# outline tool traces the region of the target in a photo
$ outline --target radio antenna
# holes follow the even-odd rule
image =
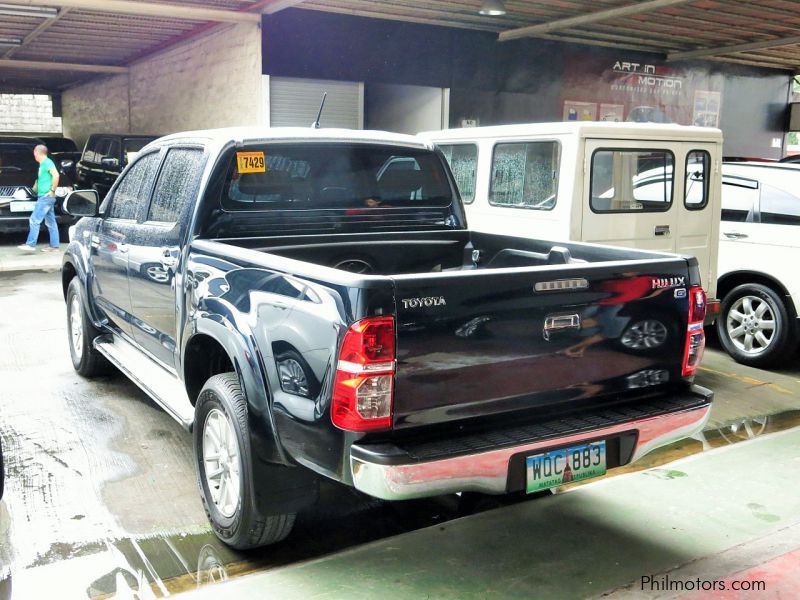
[[[316,129],[320,129],[320,121],[325,102],[327,96],[327,92],[324,92],[322,98],[321,104],[316,119],[312,124],[312,128]]]

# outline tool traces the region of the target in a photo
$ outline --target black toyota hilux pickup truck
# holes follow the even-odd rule
[[[113,363],[193,434],[198,484],[212,527],[222,540],[238,549],[264,545],[288,536],[298,510],[317,500],[320,479],[328,477],[376,498],[398,500],[462,492],[497,494],[533,492],[599,475],[701,429],[709,414],[712,393],[691,383],[703,350],[704,294],[694,258],[568,242],[539,241],[469,231],[452,175],[440,151],[413,137],[377,132],[277,128],[219,130],[171,135],[145,147],[99,205],[96,191],[72,193],[66,210],[85,217],[73,228],[62,268],[71,358],[78,373],[90,377]]]

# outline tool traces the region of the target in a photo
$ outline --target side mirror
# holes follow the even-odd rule
[[[63,201],[62,209],[67,214],[78,217],[92,217],[98,215],[99,195],[96,190],[79,190],[70,192]]]
[[[101,166],[109,168],[119,168],[119,161],[117,158],[109,157],[103,157],[101,160]]]

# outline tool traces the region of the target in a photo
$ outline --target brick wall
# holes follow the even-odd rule
[[[261,56],[261,34],[259,25],[239,24],[216,29],[203,36],[180,44],[131,66],[130,74],[94,80],[65,92],[62,97],[63,117],[65,134],[82,144],[91,132],[120,132],[164,134],[185,130],[226,126],[263,124],[267,104],[262,91]]]
[[[62,118],[54,117],[51,98],[46,95],[14,94],[0,94],[0,133],[62,133]]]

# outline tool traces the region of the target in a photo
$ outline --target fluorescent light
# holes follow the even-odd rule
[[[0,46],[6,47],[11,46],[22,46],[22,40],[17,38],[6,38],[0,37]]]
[[[479,12],[481,15],[490,16],[500,16],[506,14],[506,9],[502,0],[484,0],[480,9]]]
[[[0,15],[7,16],[37,17],[42,18],[55,18],[58,14],[58,9],[46,7],[19,5],[7,4],[0,4]]]

